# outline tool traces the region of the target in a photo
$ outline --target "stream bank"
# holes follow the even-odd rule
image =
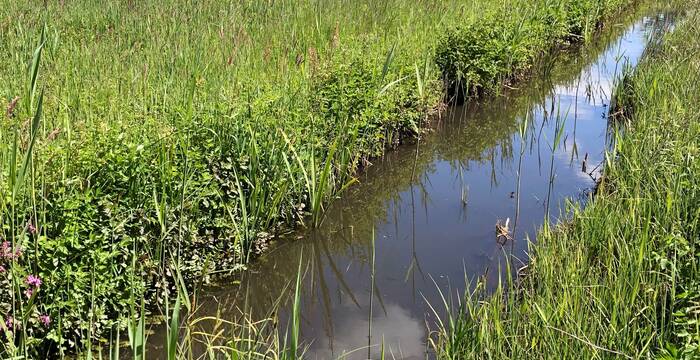
[[[546,61],[542,72],[502,97],[451,108],[433,131],[417,143],[388,153],[361,175],[360,184],[352,187],[328,209],[320,228],[294,234],[297,239],[272,249],[239,278],[230,279],[233,285],[211,288],[200,294],[200,316],[207,314],[235,317],[240,310],[263,317],[282,300],[280,329],[287,329],[294,287],[301,259],[303,274],[300,333],[308,349],[305,356],[312,359],[377,357],[381,345],[400,359],[421,359],[431,352],[425,340],[428,336],[425,325],[437,322],[431,307],[442,307],[441,294],[463,294],[465,282],[482,279],[482,285],[495,292],[506,258],[526,264],[529,240],[546,221],[555,221],[573,211],[567,200],[573,197],[586,203],[611,143],[607,115],[615,82],[626,66],[634,67],[642,57],[650,37],[666,30],[673,21],[663,13],[654,13],[626,24],[611,26],[591,45]],[[497,224],[506,231],[499,236]]]

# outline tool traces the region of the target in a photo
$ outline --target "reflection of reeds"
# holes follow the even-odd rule
[[[214,315],[198,316],[198,309],[192,307],[195,299],[190,299],[181,275],[177,273],[175,289],[176,297],[173,308],[167,300],[163,314],[165,326],[164,358],[169,360],[202,358],[206,357],[255,360],[271,359],[276,360],[295,360],[304,358],[306,351],[306,345],[302,344],[300,334],[301,320],[300,316],[302,280],[304,271],[302,258],[299,258],[299,265],[294,286],[294,294],[288,327],[284,330],[278,328],[277,310],[278,302],[267,313],[262,319],[255,319],[246,307],[240,308],[236,314],[229,314],[230,318],[225,318],[219,308]],[[159,352],[157,347],[152,347],[155,340],[149,337],[146,323],[145,302],[131,301],[134,311],[128,325],[128,347],[131,357],[135,360],[144,360],[150,358],[150,353]],[[121,334],[117,327],[110,337],[107,349],[96,349],[93,351],[101,355],[103,350],[107,350],[109,359],[117,359],[122,351],[120,342]],[[169,299],[167,289],[165,299]]]
[[[527,148],[527,133],[530,122],[530,113],[527,112],[523,120],[520,121],[518,129],[518,133],[520,141],[520,148],[517,171],[517,182],[515,194],[511,194],[511,198],[515,197],[516,201],[516,205],[513,228],[513,237],[517,236],[517,228],[520,218],[522,171],[523,158]],[[513,241],[513,247],[515,246]]]
[[[373,229],[372,233],[371,250],[371,270],[370,277],[371,275],[370,294],[369,302],[368,323],[368,359],[372,358],[371,354],[372,344],[372,334],[373,312],[373,304],[375,292],[375,272],[376,256],[375,235]]]
[[[558,150],[561,143],[565,128],[565,125],[569,110],[562,116],[559,108],[560,102],[553,98],[551,102],[557,102],[557,114],[555,120],[554,137],[552,143],[548,144],[550,148],[551,155],[550,159],[549,178],[547,196],[545,206],[545,215],[548,220],[550,213],[550,208],[551,194],[554,188],[555,174],[554,162],[556,153]]]

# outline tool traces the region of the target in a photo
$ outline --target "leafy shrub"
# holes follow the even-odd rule
[[[508,44],[509,40],[503,37],[506,24],[493,18],[488,18],[476,23],[471,23],[448,30],[446,34],[440,41],[436,55],[436,62],[442,71],[449,88],[462,87],[477,91],[490,88],[512,70],[509,61]]]
[[[373,157],[381,155],[387,147],[392,147],[400,143],[403,137],[417,135],[417,131],[425,125],[426,115],[437,102],[436,94],[440,92],[434,80],[426,79],[425,98],[421,98],[417,77],[415,65],[395,64],[391,73],[383,73],[382,59],[369,59],[365,57],[348,55],[349,61],[333,64],[319,74],[313,89],[313,101],[316,105],[316,110],[321,122],[318,129],[326,147],[339,135],[336,130],[338,124],[346,123],[348,133],[355,134],[356,142],[353,147],[360,156]]]
[[[493,91],[503,84],[524,73],[533,64],[536,57],[562,42],[570,42],[585,38],[597,28],[603,16],[614,12],[630,1],[620,0],[588,0],[582,1],[563,0],[559,1],[541,1],[518,3],[512,8],[483,13],[478,17],[448,29],[438,42],[435,60],[441,71],[448,91],[459,99],[464,97]]]

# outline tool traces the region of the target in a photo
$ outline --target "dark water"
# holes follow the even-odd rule
[[[458,295],[468,281],[484,274],[493,287],[506,257],[511,255],[516,264],[526,262],[528,243],[547,217],[555,221],[566,214],[566,199],[585,203],[598,175],[609,140],[607,116],[612,87],[625,66],[636,66],[652,34],[669,27],[667,16],[657,15],[608,27],[595,42],[580,50],[557,55],[538,68],[533,80],[523,82],[503,96],[469,106],[452,108],[436,121],[435,130],[416,144],[404,146],[377,160],[352,188],[331,206],[320,229],[296,234],[296,241],[286,241],[268,253],[231,285],[209,289],[202,297],[201,314],[235,313],[246,304],[252,314],[265,314],[279,297],[281,301],[281,328],[285,326],[294,293],[293,286],[301,258],[304,274],[301,301],[301,332],[309,359],[363,359],[377,357],[380,342],[385,344],[388,359],[426,359],[428,327],[436,321],[425,301],[440,307],[439,291]],[[508,221],[511,239],[496,237],[496,224]],[[375,287],[371,289],[373,236],[375,240]],[[558,129],[562,128],[560,140],[555,147]],[[371,305],[371,335],[369,339]]]

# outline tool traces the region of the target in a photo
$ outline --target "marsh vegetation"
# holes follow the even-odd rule
[[[9,2],[0,7],[0,92],[6,106],[0,125],[0,282],[0,315],[4,321],[2,356],[36,358],[83,354],[116,358],[124,341],[130,357],[146,358],[149,321],[163,319],[165,339],[155,353],[172,358],[192,358],[201,355],[229,358],[300,358],[306,348],[299,333],[303,276],[314,254],[290,256],[293,275],[275,284],[278,293],[293,292],[289,324],[279,325],[274,301],[264,316],[252,317],[241,304],[239,315],[196,317],[199,294],[208,282],[242,273],[276,242],[290,242],[300,228],[322,229],[330,202],[356,184],[359,174],[393,147],[428,137],[439,121],[445,102],[466,100],[468,104],[497,95],[531,75],[545,55],[577,43],[589,44],[606,19],[618,15],[633,2],[627,0],[385,1],[277,1],[189,2],[178,0],[153,2],[81,1]],[[474,321],[461,308],[452,328],[444,327],[438,354],[457,358],[488,351],[499,342],[452,346]],[[484,151],[494,142],[507,151],[513,123],[467,127],[481,143],[455,150],[455,162],[471,151],[474,159],[490,159]],[[666,206],[692,213],[692,194],[671,194]],[[559,126],[550,140],[553,155],[566,138]],[[606,182],[617,186],[614,166],[606,163]],[[631,95],[619,108],[627,109],[645,99]],[[615,155],[624,153],[625,138],[615,142]],[[468,204],[471,193],[465,189],[457,198]],[[498,136],[479,137],[484,128]],[[637,186],[633,194],[643,196],[644,187]],[[486,313],[490,307],[481,305],[474,311]],[[553,182],[554,154],[548,179]],[[640,175],[636,184],[650,183]]]
[[[480,285],[466,293],[465,300],[456,305],[446,303],[448,319],[443,322],[435,348],[441,358],[455,359],[474,358],[486,354],[490,358],[547,358],[554,354],[561,358],[628,358],[695,359],[699,357],[698,302],[699,258],[697,248],[700,200],[698,194],[700,163],[698,159],[698,85],[698,12],[693,6],[673,31],[653,41],[638,69],[629,71],[616,89],[616,100],[610,118],[613,138],[612,147],[606,154],[603,177],[598,185],[595,199],[584,209],[576,206],[570,221],[550,226],[546,224],[529,250],[529,264],[517,276],[505,278],[493,294],[483,292]]]

